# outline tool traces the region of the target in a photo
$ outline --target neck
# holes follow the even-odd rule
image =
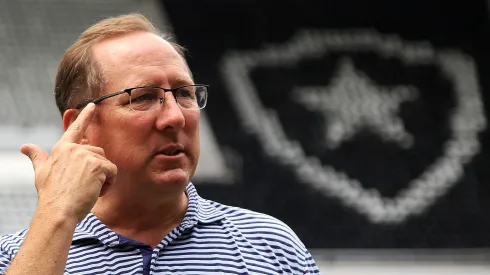
[[[171,231],[180,224],[184,217],[187,210],[188,200],[186,193],[182,191],[180,196],[163,200],[159,198],[144,196],[137,196],[133,193],[124,192],[131,195],[130,197],[119,194],[115,194],[117,190],[110,192],[98,200],[92,211],[98,218],[103,223],[115,232],[140,242],[148,244],[154,247]]]

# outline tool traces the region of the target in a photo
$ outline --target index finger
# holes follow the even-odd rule
[[[73,142],[77,143],[81,141],[84,133],[93,117],[95,113],[95,103],[89,103],[80,113],[73,123],[69,126],[61,138],[61,140],[69,142]]]

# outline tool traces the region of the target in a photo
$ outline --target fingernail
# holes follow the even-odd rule
[[[91,102],[88,104],[87,104],[86,108],[92,109],[93,107],[94,109],[95,104]]]

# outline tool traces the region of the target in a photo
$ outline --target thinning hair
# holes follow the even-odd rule
[[[54,93],[57,106],[62,116],[67,109],[75,108],[81,104],[99,96],[104,87],[105,80],[103,72],[92,52],[92,46],[97,43],[103,40],[114,36],[126,34],[139,31],[149,32],[157,35],[168,41],[183,59],[185,63],[185,49],[178,44],[172,41],[170,36],[159,31],[144,15],[136,13],[132,13],[104,19],[91,26],[82,33],[72,46],[69,47],[63,56],[58,67],[55,83]]]

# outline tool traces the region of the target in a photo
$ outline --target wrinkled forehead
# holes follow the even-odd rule
[[[188,66],[185,60],[168,41],[154,34],[145,32],[136,32],[106,39],[95,45],[92,49],[94,57],[100,68],[108,85],[110,85],[114,82],[124,82],[126,86],[135,81],[145,81],[162,82],[153,84],[168,85],[174,81],[185,82],[192,82],[192,75]]]

